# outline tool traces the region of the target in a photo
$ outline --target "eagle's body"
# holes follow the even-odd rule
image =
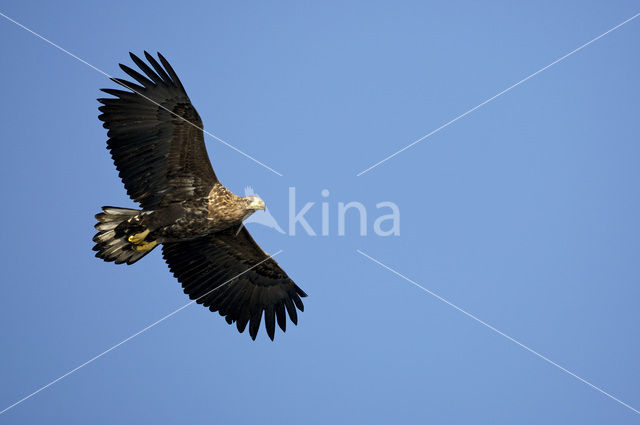
[[[260,209],[261,200],[254,198],[249,199],[240,197],[234,194],[220,183],[215,183],[206,197],[196,198],[172,203],[158,210],[144,211],[124,223],[122,229],[127,228],[126,224],[136,224],[151,232],[145,238],[160,243],[182,241],[212,234],[235,226],[240,227],[244,219],[250,215],[256,210],[250,207],[252,201],[256,201],[253,205]]]
[[[265,326],[269,337],[273,340],[276,321],[284,332],[286,325],[285,311],[293,322],[297,324],[297,309],[303,311],[302,297],[307,296],[286,274],[275,261],[262,251],[242,225],[243,220],[259,209],[265,209],[265,203],[256,196],[238,197],[220,183],[214,172],[205,149],[201,121],[175,72],[162,55],[158,54],[161,64],[145,51],[145,55],[151,67],[131,53],[132,59],[145,75],[121,64],[122,69],[141,85],[118,79],[112,80],[132,91],[102,89],[116,98],[97,99],[102,103],[100,117],[108,131],[108,147],[128,193],[133,200],[140,203],[141,210],[103,206],[103,212],[97,215],[96,256],[107,261],[132,264],[162,243],[163,256],[189,296],[225,317],[229,324],[235,323],[242,333],[248,323],[251,337],[255,339],[264,312]]]

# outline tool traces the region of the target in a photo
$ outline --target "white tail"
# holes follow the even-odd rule
[[[117,264],[133,264],[151,251],[136,251],[134,245],[128,241],[129,232],[124,229],[120,230],[116,230],[121,223],[126,222],[140,214],[141,210],[104,206],[106,207],[102,207],[103,212],[95,216],[98,222],[94,227],[99,231],[92,239],[96,244],[92,250],[97,251],[96,256],[106,261],[113,261]]]

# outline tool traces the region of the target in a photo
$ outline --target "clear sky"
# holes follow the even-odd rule
[[[359,254],[360,250],[633,407],[640,410],[640,191],[640,100],[640,18],[634,20],[360,177],[356,174],[639,12],[635,1],[435,2],[135,2],[42,2],[2,3],[1,11],[107,73],[122,77],[117,62],[131,64],[127,52],[160,51],[172,62],[209,131],[284,175],[278,176],[209,136],[205,139],[216,173],[229,188],[240,195],[249,184],[262,196],[285,235],[255,223],[247,225],[267,252],[283,251],[276,259],[309,295],[298,325],[270,341],[262,329],[255,343],[201,306],[190,306],[1,415],[0,424],[60,423],[381,424],[625,424],[640,423],[639,415]],[[92,256],[93,217],[101,205],[135,206],[126,195],[105,147],[106,133],[97,119],[99,88],[115,86],[98,72],[0,17],[2,76],[0,182],[1,195],[0,411],[188,302],[157,251],[130,267],[105,263]],[[294,237],[288,233],[290,187],[296,187],[296,208],[314,201],[306,220],[320,234],[323,200],[328,205],[329,235],[308,236],[299,224]],[[379,202],[394,202],[400,210],[400,235],[383,237],[372,232]],[[345,236],[337,235],[338,202],[359,201],[367,210],[367,236],[360,236],[357,213],[348,212]]]

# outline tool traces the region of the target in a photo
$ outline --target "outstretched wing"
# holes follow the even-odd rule
[[[186,241],[163,244],[163,255],[173,274],[181,283],[185,292],[192,299],[225,317],[229,324],[236,323],[238,331],[242,333],[248,323],[250,336],[255,339],[260,326],[261,318],[264,310],[265,327],[269,336],[273,341],[276,321],[282,330],[286,330],[285,309],[293,323],[297,324],[297,309],[304,310],[301,298],[307,295],[287,275],[282,268],[259,247],[244,227],[236,236],[236,229],[229,229],[212,235]]]
[[[132,91],[101,89],[105,92],[116,97],[97,99],[103,105],[99,109],[102,113],[99,118],[108,130],[108,147],[120,176],[130,197],[145,209],[153,209],[171,202],[207,195],[210,189],[217,180],[206,151],[202,129],[202,121],[189,99],[182,84],[166,59],[158,53],[159,62],[146,51],[145,56],[150,66],[130,52],[131,58],[145,75],[121,64],[121,68],[139,84],[116,78],[112,80]]]

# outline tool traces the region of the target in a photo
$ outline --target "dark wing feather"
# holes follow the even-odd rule
[[[229,324],[236,323],[238,331],[243,332],[248,323],[251,337],[255,340],[264,311],[265,327],[268,335],[273,341],[276,321],[282,330],[286,331],[285,307],[292,322],[297,324],[297,315],[296,308],[303,312],[304,307],[301,298],[307,296],[287,275],[282,268],[259,247],[244,227],[236,236],[236,228],[188,241],[165,243],[163,247],[163,255],[173,274],[181,283],[185,292],[192,299],[225,317]]]
[[[175,201],[207,196],[210,189],[217,180],[205,148],[201,119],[189,99],[175,72],[163,56],[158,54],[161,64],[145,51],[145,56],[151,67],[132,53],[131,58],[145,75],[123,64],[119,67],[139,84],[120,79],[112,80],[132,91],[101,89],[116,98],[97,99],[103,104],[99,109],[102,113],[99,118],[108,130],[108,147],[120,176],[130,197],[145,209],[153,209]]]

